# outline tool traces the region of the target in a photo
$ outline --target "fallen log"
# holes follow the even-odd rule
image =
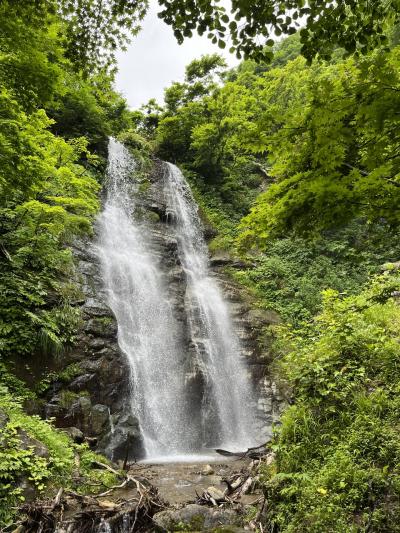
[[[239,459],[249,458],[252,459],[259,459],[263,457],[267,454],[267,449],[268,441],[267,443],[257,446],[249,448],[245,451],[241,452],[232,452],[227,450],[219,449],[215,449],[215,452],[221,455],[228,457],[236,457]]]

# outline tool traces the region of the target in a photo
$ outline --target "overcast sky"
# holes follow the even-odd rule
[[[142,30],[132,41],[127,52],[118,54],[118,72],[116,80],[116,88],[127,98],[129,105],[133,108],[138,108],[152,97],[162,102],[163,98],[163,89],[173,81],[181,81],[184,76],[185,66],[192,60],[206,54],[217,52],[223,54],[230,67],[237,64],[236,58],[227,51],[222,51],[204,36],[200,37],[196,35],[190,39],[186,39],[182,45],[178,45],[170,27],[157,17],[157,13],[160,9],[157,0],[151,0],[149,12],[142,24]]]

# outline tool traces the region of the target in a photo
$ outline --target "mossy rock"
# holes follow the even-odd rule
[[[235,527],[240,525],[240,520],[235,511],[229,509],[211,508],[194,504],[190,504],[178,510],[167,510],[156,514],[153,519],[159,531],[230,531],[225,529],[220,529],[223,527],[231,527],[235,532]]]

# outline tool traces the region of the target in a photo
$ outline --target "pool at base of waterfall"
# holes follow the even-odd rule
[[[139,461],[142,464],[150,464],[154,465],[159,464],[168,464],[191,463],[196,463],[198,464],[220,462],[223,460],[228,462],[231,460],[228,458],[222,458],[222,456],[216,453],[203,454],[199,453],[200,454],[185,454],[169,455],[149,457]]]

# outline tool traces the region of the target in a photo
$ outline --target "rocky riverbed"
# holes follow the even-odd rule
[[[121,483],[99,494],[83,496],[69,491],[59,491],[53,500],[41,501],[24,508],[27,518],[18,526],[17,533],[27,533],[31,531],[49,531],[60,533],[87,533],[171,532],[180,531],[239,532],[256,530],[264,507],[264,498],[259,485],[259,468],[262,460],[268,464],[273,460],[271,453],[257,460],[242,458],[226,461],[216,455],[211,463],[198,462],[151,464],[135,463],[123,471],[115,471]],[[103,464],[104,468],[115,470],[111,466]]]

